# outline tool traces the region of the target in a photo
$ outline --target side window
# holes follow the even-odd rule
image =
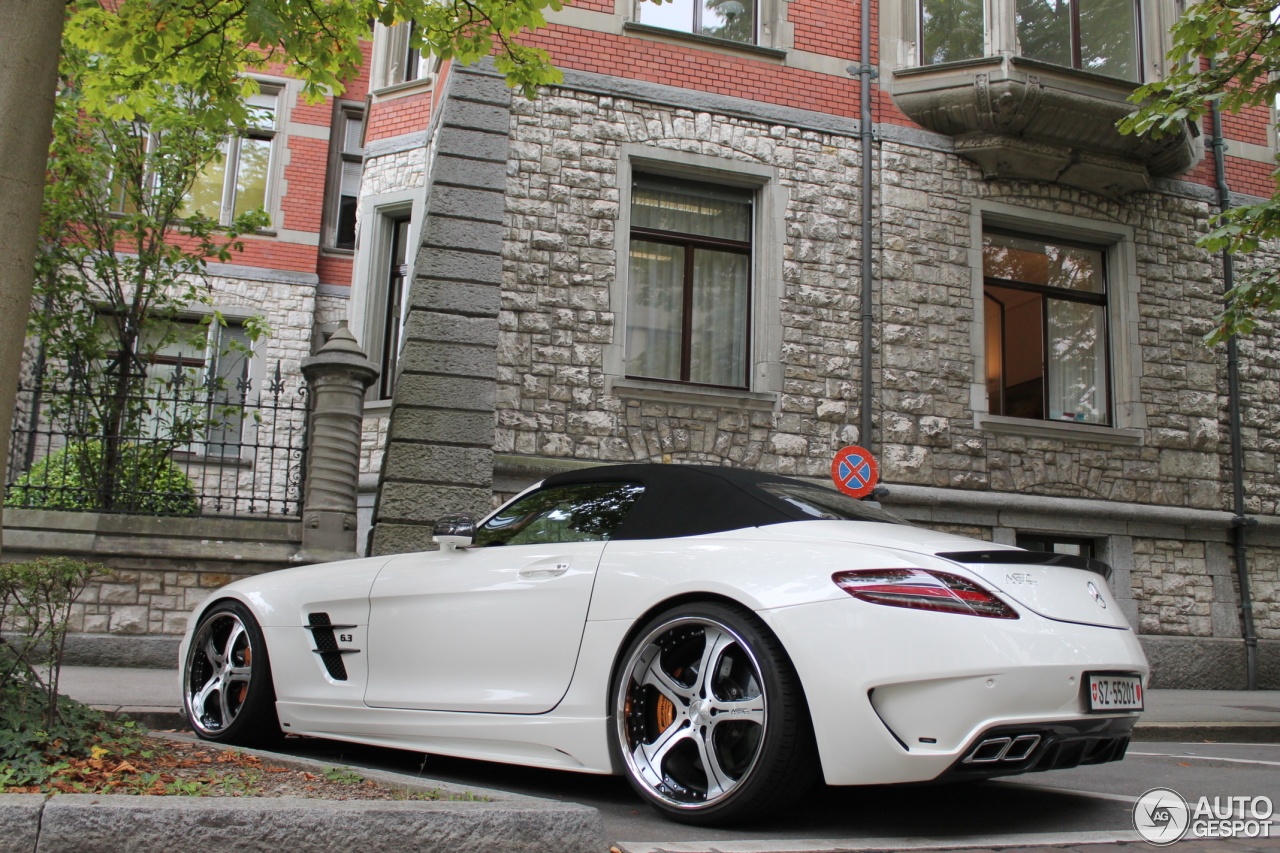
[[[608,540],[642,493],[644,487],[635,483],[591,483],[556,487],[537,491],[508,506],[491,518],[476,532],[475,543],[478,547]]]

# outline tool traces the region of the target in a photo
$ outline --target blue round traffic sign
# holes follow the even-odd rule
[[[855,498],[860,498],[870,494],[878,483],[878,466],[870,451],[858,446],[850,446],[842,449],[836,453],[831,466],[832,479],[839,490]]]

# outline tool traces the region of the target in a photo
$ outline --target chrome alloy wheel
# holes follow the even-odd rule
[[[707,617],[680,617],[657,627],[637,646],[620,679],[617,698],[619,738],[630,773],[653,796],[675,807],[693,810],[711,805],[729,796],[750,773],[760,752],[767,724],[764,682],[758,661],[747,643],[729,627]]]
[[[215,614],[200,625],[193,639],[184,675],[184,699],[189,720],[198,734],[209,736],[218,735],[234,722],[244,705],[250,689],[253,652],[248,631],[240,617],[232,612],[223,611]]]

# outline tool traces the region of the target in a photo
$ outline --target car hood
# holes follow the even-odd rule
[[[918,527],[872,522],[815,520],[773,526],[779,535],[808,539],[854,543],[934,556],[962,566],[1003,596],[1044,617],[1060,621],[1122,629],[1130,627],[1102,574],[1075,566],[1037,562],[1023,549]],[[1014,554],[1027,553],[1029,562],[1018,562]]]

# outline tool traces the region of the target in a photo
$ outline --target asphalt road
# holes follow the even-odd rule
[[[932,786],[819,787],[800,808],[765,823],[734,829],[694,828],[666,821],[639,800],[624,779],[520,767],[314,739],[289,738],[284,750],[293,754],[421,776],[457,784],[498,789],[591,805],[601,810],[607,838],[627,852],[663,842],[713,841],[721,850],[796,850],[779,841],[886,838],[945,839],[960,836],[991,836],[1131,830],[1132,801],[1152,787],[1169,786],[1190,800],[1202,796],[1269,796],[1280,808],[1280,745],[1133,743],[1124,762],[1035,774],[995,781]]]

